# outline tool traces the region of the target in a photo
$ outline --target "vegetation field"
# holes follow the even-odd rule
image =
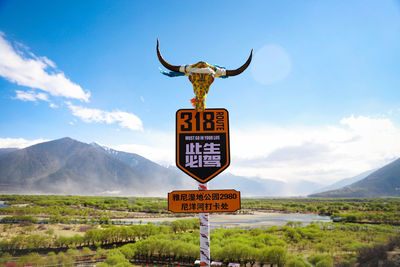
[[[102,266],[127,266],[148,264],[193,266],[193,262],[199,258],[199,219],[184,219],[170,220],[159,224],[113,225],[114,220],[129,218],[170,217],[175,215],[167,211],[166,199],[158,198],[110,197],[54,196],[27,196],[7,195],[0,198],[8,206],[0,208],[0,265],[32,265],[45,266],[95,264]],[[249,214],[255,211],[298,213],[312,213],[332,216],[336,222],[316,222],[306,225],[296,222],[289,222],[284,226],[277,226],[261,228],[246,228],[214,229],[211,234],[211,254],[212,260],[221,262],[225,265],[234,262],[249,266],[267,266],[272,263],[281,266],[377,266],[396,266],[399,262],[400,238],[399,234],[400,212],[400,199],[329,199],[290,198],[286,199],[242,199],[242,209],[236,213]]]

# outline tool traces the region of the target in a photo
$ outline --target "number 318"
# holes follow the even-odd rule
[[[194,118],[194,123],[193,120],[193,113],[189,112],[183,112],[180,114],[180,118],[184,120],[184,124],[181,125],[180,130],[183,131],[193,131],[193,123],[195,126],[195,131],[211,131],[215,130],[214,116],[214,112],[201,112],[203,113],[197,112]],[[202,116],[199,115],[202,114]],[[201,128],[202,125],[202,130]]]

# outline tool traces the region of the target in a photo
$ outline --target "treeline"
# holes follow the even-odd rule
[[[177,233],[189,231],[193,231],[199,228],[199,219],[190,219],[188,220],[179,220],[171,222],[166,222],[159,226],[151,224],[143,225],[121,226],[111,226],[104,229],[93,229],[87,230],[83,236],[77,234],[71,237],[44,235],[32,234],[34,235],[19,235],[14,237],[9,240],[0,240],[0,251],[8,251],[13,252],[20,250],[32,251],[41,249],[52,248],[67,248],[95,246],[98,247],[102,245],[140,241],[154,235],[160,234]]]
[[[248,199],[244,198],[242,201],[242,209],[271,210],[293,212],[310,212],[330,215],[334,213],[349,211],[354,211],[364,212],[368,211],[383,212],[400,212],[400,199],[396,198],[349,199],[298,198],[278,198],[272,199],[268,198],[254,199]],[[8,204],[29,204],[30,208],[35,207],[53,207],[90,208],[102,210],[129,211],[154,212],[167,212],[167,198],[143,197],[115,197],[93,196],[83,196],[25,195],[0,195],[0,200],[4,201]]]
[[[37,253],[30,253],[23,256],[15,257],[7,252],[2,253],[0,250],[0,266],[42,266],[46,265],[51,266],[73,266],[76,264],[86,264],[95,263],[100,261],[104,261],[108,252],[102,249],[97,249],[97,251],[93,251],[86,247],[82,249],[69,249],[64,252],[61,251],[57,253],[53,252],[54,251],[50,252],[45,255]]]
[[[6,224],[10,223],[14,223],[18,222],[18,223],[22,222],[37,223],[39,222],[39,219],[35,217],[31,216],[15,215],[17,216],[8,216],[4,217],[1,219],[0,220],[1,223],[6,223]]]
[[[33,216],[23,215],[15,215],[13,216],[6,216],[0,219],[0,223],[4,223],[8,224],[13,223],[22,223],[26,222],[35,223],[42,223],[46,224],[51,223],[58,223],[73,224],[71,223],[80,224],[123,224],[119,221],[112,221],[108,215],[103,215],[99,217],[96,217],[89,219],[85,217],[73,217],[57,215],[49,218],[43,218],[39,219]]]
[[[116,249],[106,250],[98,248],[95,252],[86,247],[82,249],[68,249],[67,251],[58,253],[50,252],[45,255],[40,255],[36,253],[32,253],[19,257],[14,257],[8,253],[0,253],[0,266],[8,264],[29,265],[53,265],[67,266],[79,264],[95,264],[100,267],[116,266],[120,267],[136,265],[146,263],[179,264],[186,263],[193,266],[194,259],[198,259],[199,252],[198,241],[198,231],[191,233],[183,233],[176,235],[167,234],[162,235],[158,234],[133,244],[128,244]],[[218,260],[223,262],[226,267],[230,261],[253,266],[255,262],[261,266],[268,264],[275,264],[279,266],[296,267],[330,267],[337,266],[346,267],[358,265],[363,266],[398,266],[398,262],[395,257],[388,257],[388,252],[393,250],[400,245],[400,236],[397,235],[384,244],[363,247],[350,259],[340,259],[332,254],[315,252],[307,257],[294,253],[282,246],[264,246],[254,242],[247,242],[243,244],[235,243],[228,247],[224,246],[224,253],[215,249],[215,246],[211,248],[211,260]]]
[[[347,213],[338,213],[331,215],[331,218],[336,218],[336,219],[344,222],[361,223],[361,222],[370,223],[393,224],[400,225],[400,216],[399,212],[385,212],[387,213],[379,212],[349,212]]]
[[[366,247],[370,247],[385,243],[393,236],[398,235],[399,228],[386,225],[372,225],[343,223],[312,223],[303,227],[299,222],[290,222],[285,226],[279,227],[275,226],[264,229],[214,229],[211,234],[211,256],[214,261],[247,263],[251,265],[255,263],[273,263],[282,266],[310,266],[298,264],[316,264],[320,261],[331,263],[334,261],[349,264],[357,260],[357,252]],[[13,253],[19,250],[32,251],[42,248],[66,249],[80,247],[98,247],[116,244],[131,243],[120,248],[118,253],[122,253],[127,261],[148,261],[157,260],[165,262],[192,262],[199,254],[199,223],[198,219],[169,222],[157,226],[152,224],[128,226],[110,226],[103,229],[88,229],[83,236],[77,235],[70,237],[59,237],[52,235],[45,236],[35,235],[19,235],[8,241],[0,241],[0,251],[6,251]],[[301,253],[305,251],[312,252],[313,257],[304,258]],[[332,266],[319,264],[319,266]]]
[[[242,202],[242,208],[265,210],[273,210],[291,212],[310,212],[329,215],[340,212],[355,211],[365,212],[365,211],[388,212],[400,212],[400,199],[396,198],[384,198],[362,199],[339,199],[303,198],[281,198],[271,199],[265,198],[267,199],[244,199]]]
[[[7,201],[7,204],[25,204],[28,206],[13,206],[0,208],[0,214],[13,215],[21,215],[50,216],[50,222],[63,222],[68,223],[68,220],[73,220],[85,223],[91,220],[96,222],[107,223],[111,219],[126,218],[132,215],[131,212],[163,213],[168,214],[166,198],[111,197],[64,196],[32,196],[10,195],[1,195],[0,200]],[[239,213],[247,210],[266,210],[286,212],[305,213],[311,213],[330,216],[340,218],[344,221],[349,222],[368,222],[379,223],[400,224],[400,199],[396,198],[362,199],[331,199],[309,198],[278,198],[274,199],[264,198],[262,199],[242,199],[242,209]]]
[[[215,229],[211,234],[211,260],[224,262],[225,266],[231,262],[235,262],[252,266],[256,263],[260,265],[269,264],[276,264],[280,266],[319,266],[323,267],[332,266],[334,262],[343,266],[352,266],[358,259],[358,253],[361,249],[375,246],[387,242],[394,235],[398,235],[397,228],[386,226],[379,226],[352,224],[313,223],[304,227],[297,223],[292,222],[282,227],[272,227],[265,229]],[[119,250],[127,260],[134,261],[138,259],[148,261],[154,260],[166,262],[177,261],[191,263],[199,254],[199,230],[190,233],[170,234],[161,233],[139,241],[135,243],[122,246]],[[307,258],[301,254],[307,250]]]
[[[65,196],[43,195],[0,195],[0,200],[5,201],[10,205],[17,204],[29,204],[30,208],[39,207],[60,207],[65,209],[66,207],[75,208],[90,208],[89,211],[92,209],[104,210],[127,211],[158,213],[159,212],[167,212],[167,202],[165,198],[149,197],[114,197],[92,196]],[[64,210],[64,212],[71,212],[71,215],[81,215],[69,210]],[[36,210],[35,212],[43,212],[43,210]],[[3,209],[7,210],[7,208],[2,208],[0,211]],[[51,209],[49,212],[53,212]]]

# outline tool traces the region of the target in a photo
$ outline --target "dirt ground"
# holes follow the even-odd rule
[[[83,236],[86,231],[90,229],[100,228],[100,226],[90,226],[82,224],[38,224],[22,223],[20,224],[0,224],[0,240],[9,240],[15,236],[26,235],[32,235],[36,234],[41,235],[46,235],[56,237],[62,236],[69,237],[73,236],[77,234]]]

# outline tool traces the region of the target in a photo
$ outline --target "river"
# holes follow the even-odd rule
[[[5,205],[5,201],[0,201],[0,208],[5,207],[11,206],[6,204]]]
[[[209,220],[211,228],[220,228],[224,227],[229,228],[235,227],[248,228],[261,228],[273,226],[284,226],[288,221],[300,222],[304,225],[317,221],[326,222],[330,222],[332,221],[329,216],[321,216],[313,214],[285,213],[257,212],[252,213],[254,214],[239,214],[235,215],[215,214],[217,215],[212,214],[209,216]],[[158,224],[164,221],[173,221],[178,219],[193,218],[197,218],[197,216],[192,216],[194,217],[170,218],[162,217],[158,218],[126,219],[120,220],[124,223],[133,224],[144,224],[151,223]]]
[[[235,227],[246,228],[262,228],[274,226],[284,226],[288,221],[301,222],[303,226],[313,222],[330,222],[332,221],[329,216],[321,216],[313,214],[289,213],[258,212],[252,213],[254,214],[210,214],[209,219],[211,228],[231,228]],[[158,226],[161,222],[168,221],[173,221],[181,219],[187,219],[198,218],[198,216],[187,217],[160,217],[146,218],[124,219],[112,219],[113,224],[121,224],[125,225],[138,224],[143,224],[152,223]],[[0,215],[0,220],[4,217],[8,215]],[[39,222],[43,222],[43,218],[39,218]],[[0,205],[9,206],[2,203],[0,202]]]

